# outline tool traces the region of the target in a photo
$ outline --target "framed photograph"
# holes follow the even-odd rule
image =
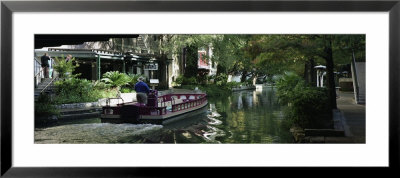
[[[400,1],[136,1],[1,1],[1,175],[23,177],[64,177],[117,177],[172,176],[181,170],[205,173],[216,168],[256,167],[261,168],[333,167],[390,168],[399,166],[399,109],[400,92],[398,84],[400,66],[399,59]],[[93,117],[87,120],[65,120],[62,124],[50,125],[54,118],[46,116],[43,122],[38,122],[37,112],[44,108],[50,110],[48,103],[57,104],[57,117],[68,117],[95,105],[97,109],[89,109]],[[320,106],[306,107],[319,102],[328,105],[333,118],[349,117],[354,119],[329,120],[329,127],[313,127],[295,112],[314,118],[325,117]],[[171,122],[198,112],[207,107],[207,114],[188,127],[182,122],[176,127],[164,125],[169,117]],[[301,81],[285,91],[293,94],[275,94],[276,88],[296,74]],[[75,86],[46,97],[40,94],[53,83],[58,86]],[[141,89],[135,87],[146,77],[153,90],[144,95],[147,102],[142,103]],[[131,80],[119,85],[113,80],[112,75],[123,75]],[[291,127],[282,134],[283,117],[291,118]],[[226,87],[234,93],[226,95],[208,93]],[[270,103],[279,103],[275,96],[284,102],[286,96],[285,110]],[[89,94],[88,90],[97,87],[100,100]],[[135,116],[135,123],[125,124],[124,118]],[[319,55],[309,55],[305,50],[320,50]],[[195,70],[190,67],[191,55],[199,60],[194,60]],[[170,90],[176,86],[184,94],[177,94]],[[117,117],[124,123],[107,123]],[[174,54],[165,55],[167,50],[177,50]],[[174,40],[179,47],[167,46]],[[332,58],[343,58],[333,65]],[[299,102],[299,97],[307,95],[306,100]],[[215,89],[203,88],[209,85],[215,85]],[[224,75],[217,75],[218,70],[223,71]],[[207,90],[208,97],[200,93]],[[183,88],[183,83],[192,88]],[[346,94],[346,87],[352,92]],[[295,95],[296,91],[305,95]],[[239,54],[242,60],[235,59]]]

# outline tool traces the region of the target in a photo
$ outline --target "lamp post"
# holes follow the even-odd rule
[[[97,80],[100,80],[101,78],[101,63],[100,65],[101,59],[100,54],[97,54]]]
[[[313,68],[317,69],[317,87],[323,87],[323,76],[327,73],[324,71],[326,68],[326,66],[320,65],[316,66]]]

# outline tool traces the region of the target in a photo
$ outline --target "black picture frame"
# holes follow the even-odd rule
[[[400,108],[399,104],[400,98],[399,78],[400,64],[400,52],[399,48],[400,44],[400,5],[399,0],[391,1],[376,1],[372,0],[358,1],[328,1],[324,0],[320,1],[234,1],[169,1],[164,1],[1,1],[1,97],[1,175],[7,177],[129,177],[158,176],[162,177],[176,175],[181,171],[176,168],[137,168],[121,167],[115,168],[107,167],[97,168],[93,167],[87,168],[21,168],[12,166],[12,73],[11,69],[12,63],[12,33],[13,35],[12,22],[13,12],[108,12],[153,11],[168,12],[177,11],[181,12],[190,11],[200,11],[205,12],[218,11],[233,12],[237,11],[244,12],[261,12],[265,11],[278,12],[374,12],[389,12],[389,109],[389,169],[399,167],[399,112]],[[189,171],[197,175],[202,174],[206,175],[208,171],[213,171],[214,167],[209,170],[205,170],[197,168],[186,168],[185,172]],[[241,171],[243,169],[229,169],[230,174]],[[342,175],[343,173],[336,173],[330,170],[329,175]],[[277,170],[282,174],[290,173],[290,171]],[[252,170],[252,174],[255,170],[258,173],[260,169]],[[218,170],[222,172],[225,170]]]

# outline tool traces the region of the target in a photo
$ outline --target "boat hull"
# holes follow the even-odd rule
[[[122,119],[120,115],[108,115],[102,114],[101,117],[102,122],[121,123],[145,124],[154,124],[163,125],[167,124],[197,115],[198,115],[207,111],[207,107],[208,102],[205,102],[200,105],[186,110],[171,112],[168,113],[163,115],[141,115],[136,118],[123,118]]]

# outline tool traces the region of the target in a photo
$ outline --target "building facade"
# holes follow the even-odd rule
[[[100,80],[103,74],[109,71],[118,71],[129,74],[139,74],[143,75],[148,79],[158,79],[159,83],[158,88],[166,89],[172,87],[172,83],[177,77],[185,72],[186,60],[187,56],[184,48],[178,50],[178,53],[171,53],[164,55],[160,48],[160,44],[165,39],[165,35],[138,35],[138,38],[112,38],[108,41],[90,42],[85,42],[79,45],[64,45],[57,47],[44,48],[35,50],[35,62],[40,61],[40,57],[44,55],[44,53],[48,53],[51,58],[64,58],[68,55],[71,55],[79,65],[75,70],[75,74],[80,73],[80,78],[84,78],[90,80]],[[216,66],[212,62],[212,47],[198,49],[198,67],[199,73],[205,73],[208,75],[216,75]]]

